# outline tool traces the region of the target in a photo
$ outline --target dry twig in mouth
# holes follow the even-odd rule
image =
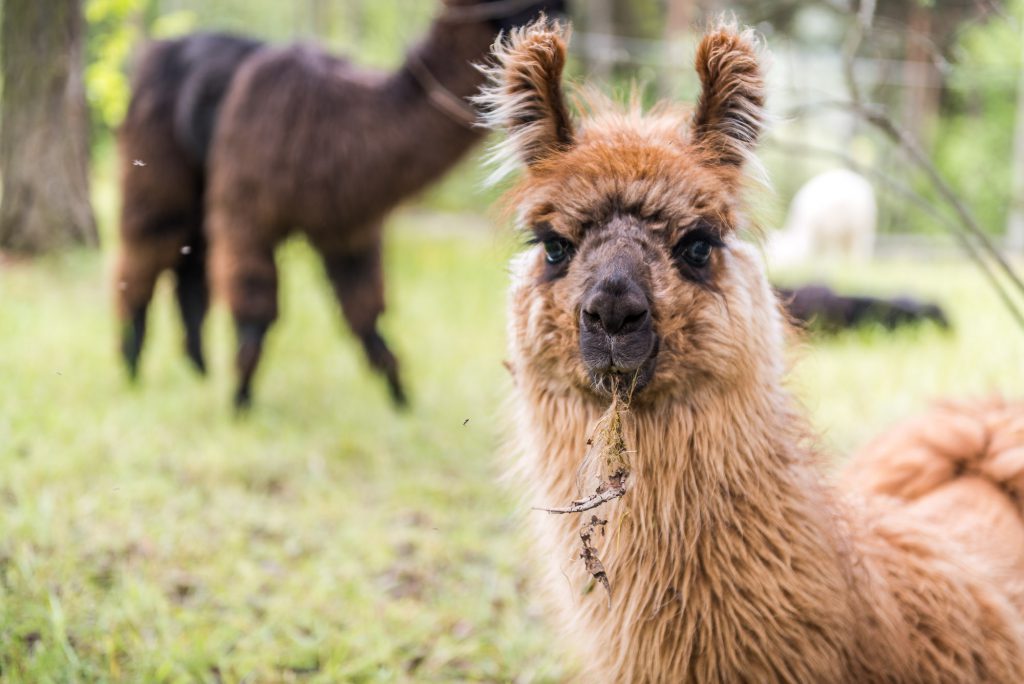
[[[607,520],[599,519],[596,515],[592,515],[591,520],[582,527],[579,533],[582,545],[580,556],[584,561],[587,570],[595,580],[603,585],[608,595],[608,605],[611,609],[611,587],[604,567],[591,541],[592,537],[596,528],[600,527],[603,535]]]
[[[579,500],[573,501],[570,506],[553,508],[535,507],[533,509],[558,514],[581,513],[596,508],[605,503],[620,497],[626,493],[625,482],[629,472],[623,469],[619,469],[609,477],[607,481],[601,481],[594,494]]]
[[[593,494],[574,501],[568,506],[551,508],[535,507],[535,510],[541,510],[554,514],[566,514],[579,513],[594,509],[626,494],[630,466],[623,433],[622,416],[627,408],[619,396],[618,387],[612,386],[612,401],[599,423],[595,436],[587,440],[587,445],[600,444],[602,461],[600,482]],[[611,608],[611,587],[606,571],[592,542],[593,534],[597,527],[601,527],[603,533],[607,521],[592,515],[590,521],[584,524],[579,533],[582,544],[581,556],[589,574],[607,590]]]

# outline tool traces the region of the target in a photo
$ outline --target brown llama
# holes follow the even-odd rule
[[[118,283],[123,355],[134,376],[144,340],[146,311],[156,279],[163,270],[175,269],[189,355],[202,370],[201,329],[207,306],[206,273],[220,283],[235,320],[238,337],[236,406],[247,407],[265,335],[277,316],[275,248],[292,233],[300,230],[320,253],[347,322],[362,343],[371,365],[386,375],[394,402],[406,402],[396,360],[376,328],[384,306],[380,232],[384,218],[398,203],[443,176],[483,135],[464,99],[477,91],[484,79],[473,65],[484,58],[496,33],[525,24],[543,12],[562,13],[565,0],[447,0],[424,41],[411,50],[404,64],[394,73],[372,71],[308,45],[273,47],[229,36],[204,35],[158,44],[142,62],[128,116],[120,134],[124,201]]]
[[[1024,405],[1003,403],[950,406],[905,427],[852,460],[843,484],[827,481],[805,421],[784,386],[786,322],[754,248],[742,241],[744,180],[763,121],[764,84],[752,35],[723,25],[704,36],[695,60],[703,88],[692,114],[663,105],[646,114],[587,97],[588,114],[581,124],[571,116],[560,89],[567,37],[556,23],[516,31],[496,48],[490,86],[480,100],[489,107],[490,123],[510,133],[503,150],[527,168],[509,202],[538,244],[513,260],[510,297],[510,366],[515,382],[517,464],[532,504],[559,505],[611,484],[601,460],[584,455],[616,392],[625,446],[624,495],[586,514],[590,548],[579,561],[581,517],[535,513],[537,546],[562,629],[581,656],[590,682],[1024,682]],[[602,562],[612,590],[592,589]]]

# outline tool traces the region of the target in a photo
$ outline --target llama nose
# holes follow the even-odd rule
[[[649,320],[649,308],[647,299],[639,285],[627,278],[616,277],[607,279],[601,282],[586,299],[582,308],[581,321],[587,332],[597,332],[602,331],[608,335],[624,335],[637,331]]]

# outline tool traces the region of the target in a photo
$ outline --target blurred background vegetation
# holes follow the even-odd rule
[[[857,4],[838,0],[781,0],[726,2],[719,0],[601,0],[575,3],[574,74],[608,81],[610,90],[621,90],[640,82],[650,99],[666,95],[691,98],[697,86],[690,64],[697,29],[722,11],[734,12],[741,23],[755,26],[770,44],[773,59],[771,103],[777,125],[764,155],[780,201],[768,202],[762,221],[780,226],[787,201],[808,176],[838,163],[820,148],[847,154],[860,164],[902,177],[927,200],[934,200],[932,187],[904,166],[900,152],[862,124],[843,114],[794,115],[798,107],[845,96],[841,57],[843,40]],[[1018,0],[889,0],[877,6],[874,27],[858,53],[855,73],[869,101],[883,103],[898,121],[917,138],[989,233],[1004,234],[1012,205],[1010,188],[1024,163],[1012,153],[1024,133],[1019,103],[1022,2]],[[370,66],[392,67],[424,30],[437,8],[430,0],[303,0],[286,3],[260,0],[85,0],[88,36],[85,74],[96,158],[101,162],[111,153],[111,133],[123,116],[129,94],[128,75],[137,52],[146,39],[171,37],[196,30],[229,30],[275,41],[312,40]],[[431,208],[478,212],[494,198],[479,186],[479,153],[421,200]],[[932,219],[880,186],[882,233],[941,233]],[[800,141],[797,152],[786,144]]]

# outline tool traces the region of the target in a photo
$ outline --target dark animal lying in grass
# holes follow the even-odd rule
[[[422,43],[412,49],[403,65],[393,73],[369,71],[309,46],[269,47],[227,36],[198,36],[156,45],[142,63],[128,116],[120,134],[125,202],[122,220],[123,250],[119,262],[119,310],[124,329],[122,349],[131,373],[135,373],[144,338],[146,309],[157,277],[164,269],[175,268],[189,354],[202,370],[201,327],[206,310],[205,237],[210,241],[211,272],[230,305],[238,333],[236,406],[247,406],[265,335],[278,315],[275,247],[295,231],[302,231],[319,252],[349,325],[360,339],[372,366],[386,375],[394,402],[406,402],[396,359],[376,328],[384,307],[381,249],[381,221],[396,204],[442,176],[484,135],[473,123],[463,99],[475,93],[484,80],[473,64],[484,60],[496,33],[533,20],[541,11],[562,12],[564,1],[529,2],[449,0]],[[205,54],[211,65],[189,57]]]
[[[872,324],[879,325],[888,330],[907,325],[930,321],[945,329],[950,327],[948,319],[943,311],[937,304],[919,301],[909,297],[898,297],[889,299],[866,296],[843,296],[824,285],[812,284],[793,288],[775,287],[776,291],[790,316],[800,324],[828,332],[832,332]]]

